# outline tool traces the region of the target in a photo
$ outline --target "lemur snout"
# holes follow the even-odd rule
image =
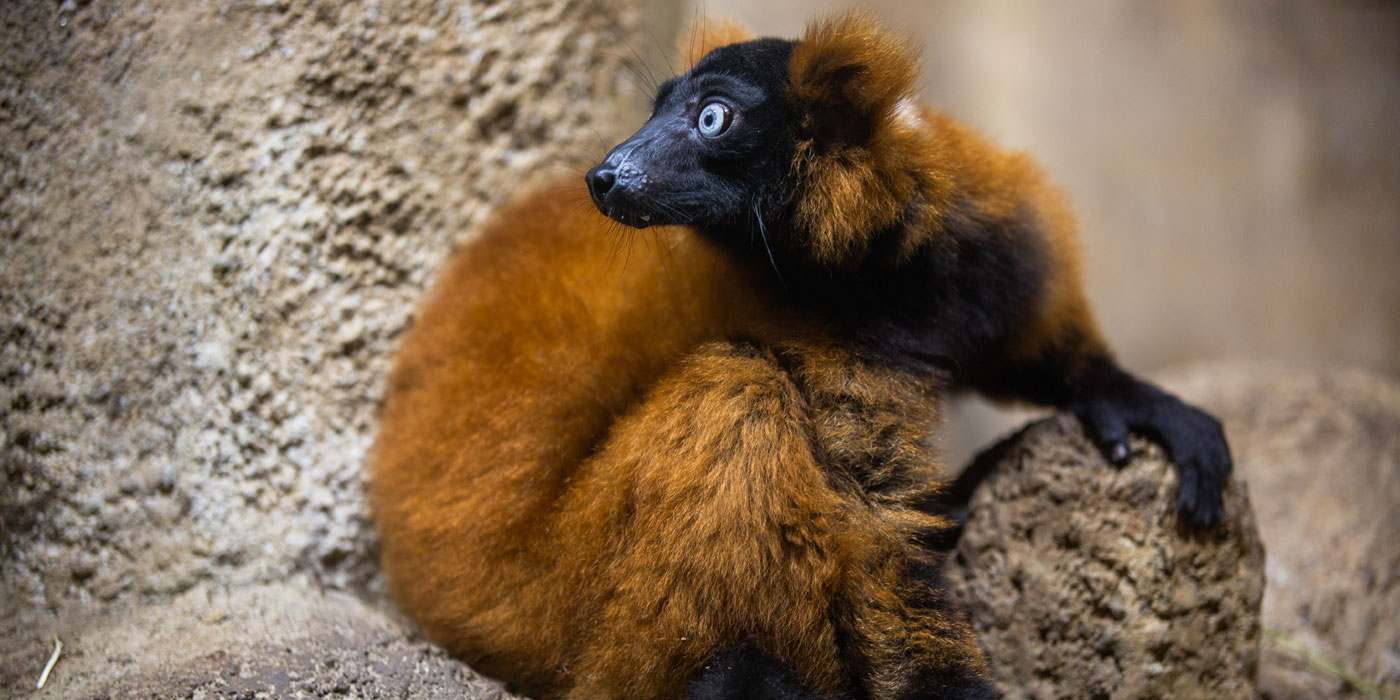
[[[588,188],[592,199],[597,206],[603,206],[605,197],[612,188],[616,181],[616,170],[606,162],[595,166],[589,170],[585,177]]]
[[[655,223],[649,209],[638,200],[641,185],[645,183],[646,177],[633,166],[625,163],[618,165],[616,156],[611,153],[607,159],[590,169],[584,177],[593,203],[604,215],[622,224],[637,228],[645,228]]]

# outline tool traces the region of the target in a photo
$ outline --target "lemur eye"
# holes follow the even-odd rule
[[[732,113],[728,106],[721,102],[715,101],[707,104],[701,110],[697,120],[697,128],[702,135],[708,138],[716,138],[725,132],[730,126],[732,119]]]

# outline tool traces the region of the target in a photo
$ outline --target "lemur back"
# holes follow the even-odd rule
[[[1218,422],[1117,368],[1099,335],[1080,292],[1072,217],[1024,156],[1002,153],[945,117],[913,102],[914,55],[904,43],[859,14],[814,23],[800,41],[752,40],[732,27],[709,31],[687,74],[667,82],[646,125],[590,172],[586,184],[597,210],[578,207],[579,188],[547,186],[518,198],[452,260],[420,310],[391,375],[369,482],[385,571],[398,604],[434,639],[485,672],[534,697],[603,698],[994,698],[975,639],[938,581],[943,556],[927,544],[950,525],[932,506],[946,477],[930,447],[942,396],[964,387],[1073,409],[1111,459],[1122,460],[1130,428],[1161,441],[1180,464],[1182,516],[1201,526],[1219,517],[1219,491],[1231,463]]]

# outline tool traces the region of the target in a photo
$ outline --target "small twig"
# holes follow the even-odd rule
[[[62,643],[56,636],[54,639],[54,649],[36,685],[36,690],[41,690],[45,685],[53,668],[59,658],[62,648]]]
[[[1366,681],[1339,663],[1324,656],[1284,631],[1276,628],[1265,628],[1264,633],[1266,638],[1275,645],[1301,659],[1315,670],[1345,683],[1364,695],[1375,700],[1389,700],[1390,696],[1384,695],[1377,686]]]

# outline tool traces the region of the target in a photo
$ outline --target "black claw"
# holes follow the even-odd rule
[[[1111,463],[1118,466],[1122,466],[1128,463],[1131,456],[1131,451],[1127,441],[1119,441],[1108,445],[1105,451],[1107,457]]]

